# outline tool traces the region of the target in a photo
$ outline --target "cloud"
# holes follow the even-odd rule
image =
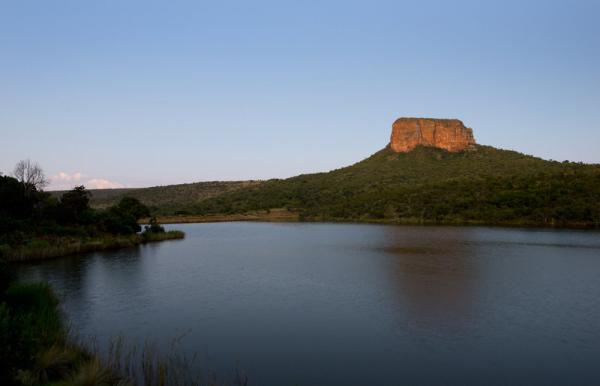
[[[105,179],[89,179],[86,184],[86,188],[91,189],[107,189],[122,188],[125,186],[121,184],[116,182]]]
[[[122,188],[125,186],[117,182],[101,178],[90,178],[85,174],[80,172],[68,173],[62,171],[54,175],[49,177],[50,183],[48,189],[51,190],[69,190],[79,185],[83,185],[88,189],[103,189]]]
[[[72,173],[70,174],[62,171],[57,174],[49,177],[49,190],[63,190],[70,189],[77,185],[80,185],[82,180],[85,176],[83,173],[79,172]]]
[[[70,174],[63,172],[59,172],[59,173],[55,175],[50,177],[50,181],[59,183],[64,182],[69,182],[73,181],[76,182],[81,180],[81,178],[85,176],[85,175],[79,172],[77,172]]]

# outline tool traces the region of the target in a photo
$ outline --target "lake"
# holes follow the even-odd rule
[[[154,340],[161,348],[179,336],[178,350],[188,356],[197,355],[196,366],[228,380],[237,369],[248,375],[250,385],[457,385],[500,384],[546,385],[551,384],[600,385],[600,233],[588,231],[470,227],[421,227],[384,225],[238,222],[234,223],[185,224],[167,226],[187,232],[184,240],[143,245],[138,248],[95,253],[21,265],[17,272],[22,280],[46,280],[53,284],[62,300],[64,311],[74,330],[84,337],[95,336],[100,345],[119,334],[130,340]]]

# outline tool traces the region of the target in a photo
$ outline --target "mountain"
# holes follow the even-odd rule
[[[109,206],[125,195],[131,195],[153,208],[157,215],[190,215],[188,221],[207,219],[256,219],[267,213],[283,217],[288,213],[305,220],[328,221],[360,221],[414,223],[528,225],[539,226],[600,227],[600,165],[550,161],[512,151],[477,145],[471,129],[456,119],[402,118],[393,123],[390,142],[384,149],[353,165],[328,172],[302,175],[282,180],[197,183],[129,190],[111,194],[94,192],[93,205],[99,207]],[[174,222],[187,219],[175,217],[168,220]]]
[[[418,146],[427,146],[439,148],[454,152],[462,151],[470,148],[476,144],[472,129],[465,127],[462,121],[455,119],[410,118],[399,118],[392,124],[392,132],[389,145],[392,150],[396,152],[407,152],[412,150]]]
[[[516,152],[476,144],[471,129],[465,127],[461,121],[418,118],[401,118],[393,124],[390,144],[372,156],[351,166],[324,173],[303,175],[283,180],[269,180],[259,185],[216,196],[187,207],[186,212],[203,215],[234,214],[277,208],[287,208],[308,220],[377,221],[415,223],[459,223],[554,226],[600,227],[600,165],[587,165],[579,163],[549,161]]]

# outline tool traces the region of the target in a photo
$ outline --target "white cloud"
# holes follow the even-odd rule
[[[82,184],[82,179],[85,178],[85,174],[78,172],[71,173],[71,174],[62,171],[57,174],[49,177],[50,184],[48,188],[51,190],[64,190],[73,188],[75,186]]]
[[[77,172],[70,174],[63,172],[59,172],[58,174],[50,177],[51,182],[72,182],[70,181],[76,182],[81,180],[85,175],[79,172]]]
[[[121,184],[116,182],[104,179],[89,179],[86,184],[86,188],[91,189],[107,189],[122,188],[125,186]]]
[[[101,178],[93,178],[87,179],[87,175],[81,172],[67,173],[62,171],[50,177],[49,176],[50,183],[47,190],[68,190],[80,185],[84,185],[88,189],[102,189],[123,188],[125,185],[116,182]]]

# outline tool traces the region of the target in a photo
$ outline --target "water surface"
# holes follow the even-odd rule
[[[186,240],[149,244],[133,249],[96,253],[19,266],[21,279],[51,281],[62,299],[67,317],[82,336],[95,336],[100,343],[120,334],[130,339],[154,339],[162,344],[183,335],[179,349],[188,355],[199,354],[198,366],[227,378],[238,368],[247,374],[252,385],[391,385],[446,384],[450,385],[503,384],[543,385],[552,384],[600,385],[600,236],[598,232],[462,227],[426,227],[332,224],[214,223],[169,226],[186,232]]]

